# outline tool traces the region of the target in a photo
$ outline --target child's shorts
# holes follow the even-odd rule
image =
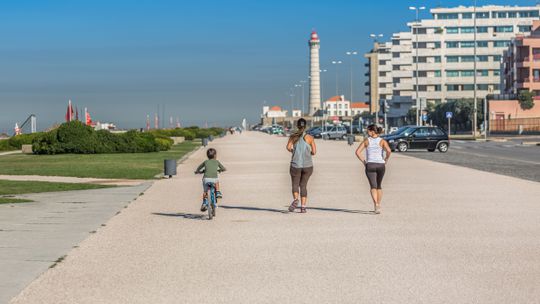
[[[203,178],[202,180],[204,192],[206,192],[210,189],[209,188],[207,184],[207,183],[211,183],[216,184],[220,181],[219,180],[218,178]]]

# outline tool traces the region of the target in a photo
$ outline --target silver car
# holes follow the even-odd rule
[[[328,128],[322,132],[321,133],[321,137],[324,139],[346,139],[347,137],[347,131],[345,127],[341,126],[334,126],[330,127],[326,127]]]

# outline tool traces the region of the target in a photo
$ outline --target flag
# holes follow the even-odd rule
[[[15,135],[20,135],[22,133],[20,128],[19,127],[17,122],[15,125],[14,132],[15,130]]]
[[[66,116],[65,115],[66,122],[69,122],[73,120],[73,115],[74,113],[72,105],[71,100],[69,100],[67,109]]]
[[[85,124],[89,126],[93,125],[92,124],[92,120],[90,115],[88,111],[87,112],[87,108],[85,108]]]
[[[147,113],[146,122],[146,130],[150,130],[150,117]]]
[[[154,127],[155,129],[159,129],[159,121],[158,114],[155,114],[154,123]]]

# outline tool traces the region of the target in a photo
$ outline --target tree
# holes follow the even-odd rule
[[[518,95],[518,99],[521,109],[526,110],[528,110],[534,107],[534,93],[527,90],[521,90]]]

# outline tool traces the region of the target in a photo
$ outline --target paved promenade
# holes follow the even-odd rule
[[[283,213],[290,201],[288,167],[289,154],[285,150],[285,139],[258,133],[247,132],[214,141],[211,145],[217,148],[219,158],[229,171],[222,175],[223,200],[216,219],[208,222],[198,210],[200,203],[200,177],[191,173],[204,158],[204,151],[200,150],[179,166],[179,177],[155,182],[143,195],[69,253],[67,257],[28,286],[12,303],[505,303],[531,303],[540,300],[540,183],[394,154],[388,166],[381,215],[373,215],[367,183],[359,163],[354,156],[354,149],[343,142],[319,142],[319,153],[315,160],[315,171],[309,186],[311,198],[307,215]]]

